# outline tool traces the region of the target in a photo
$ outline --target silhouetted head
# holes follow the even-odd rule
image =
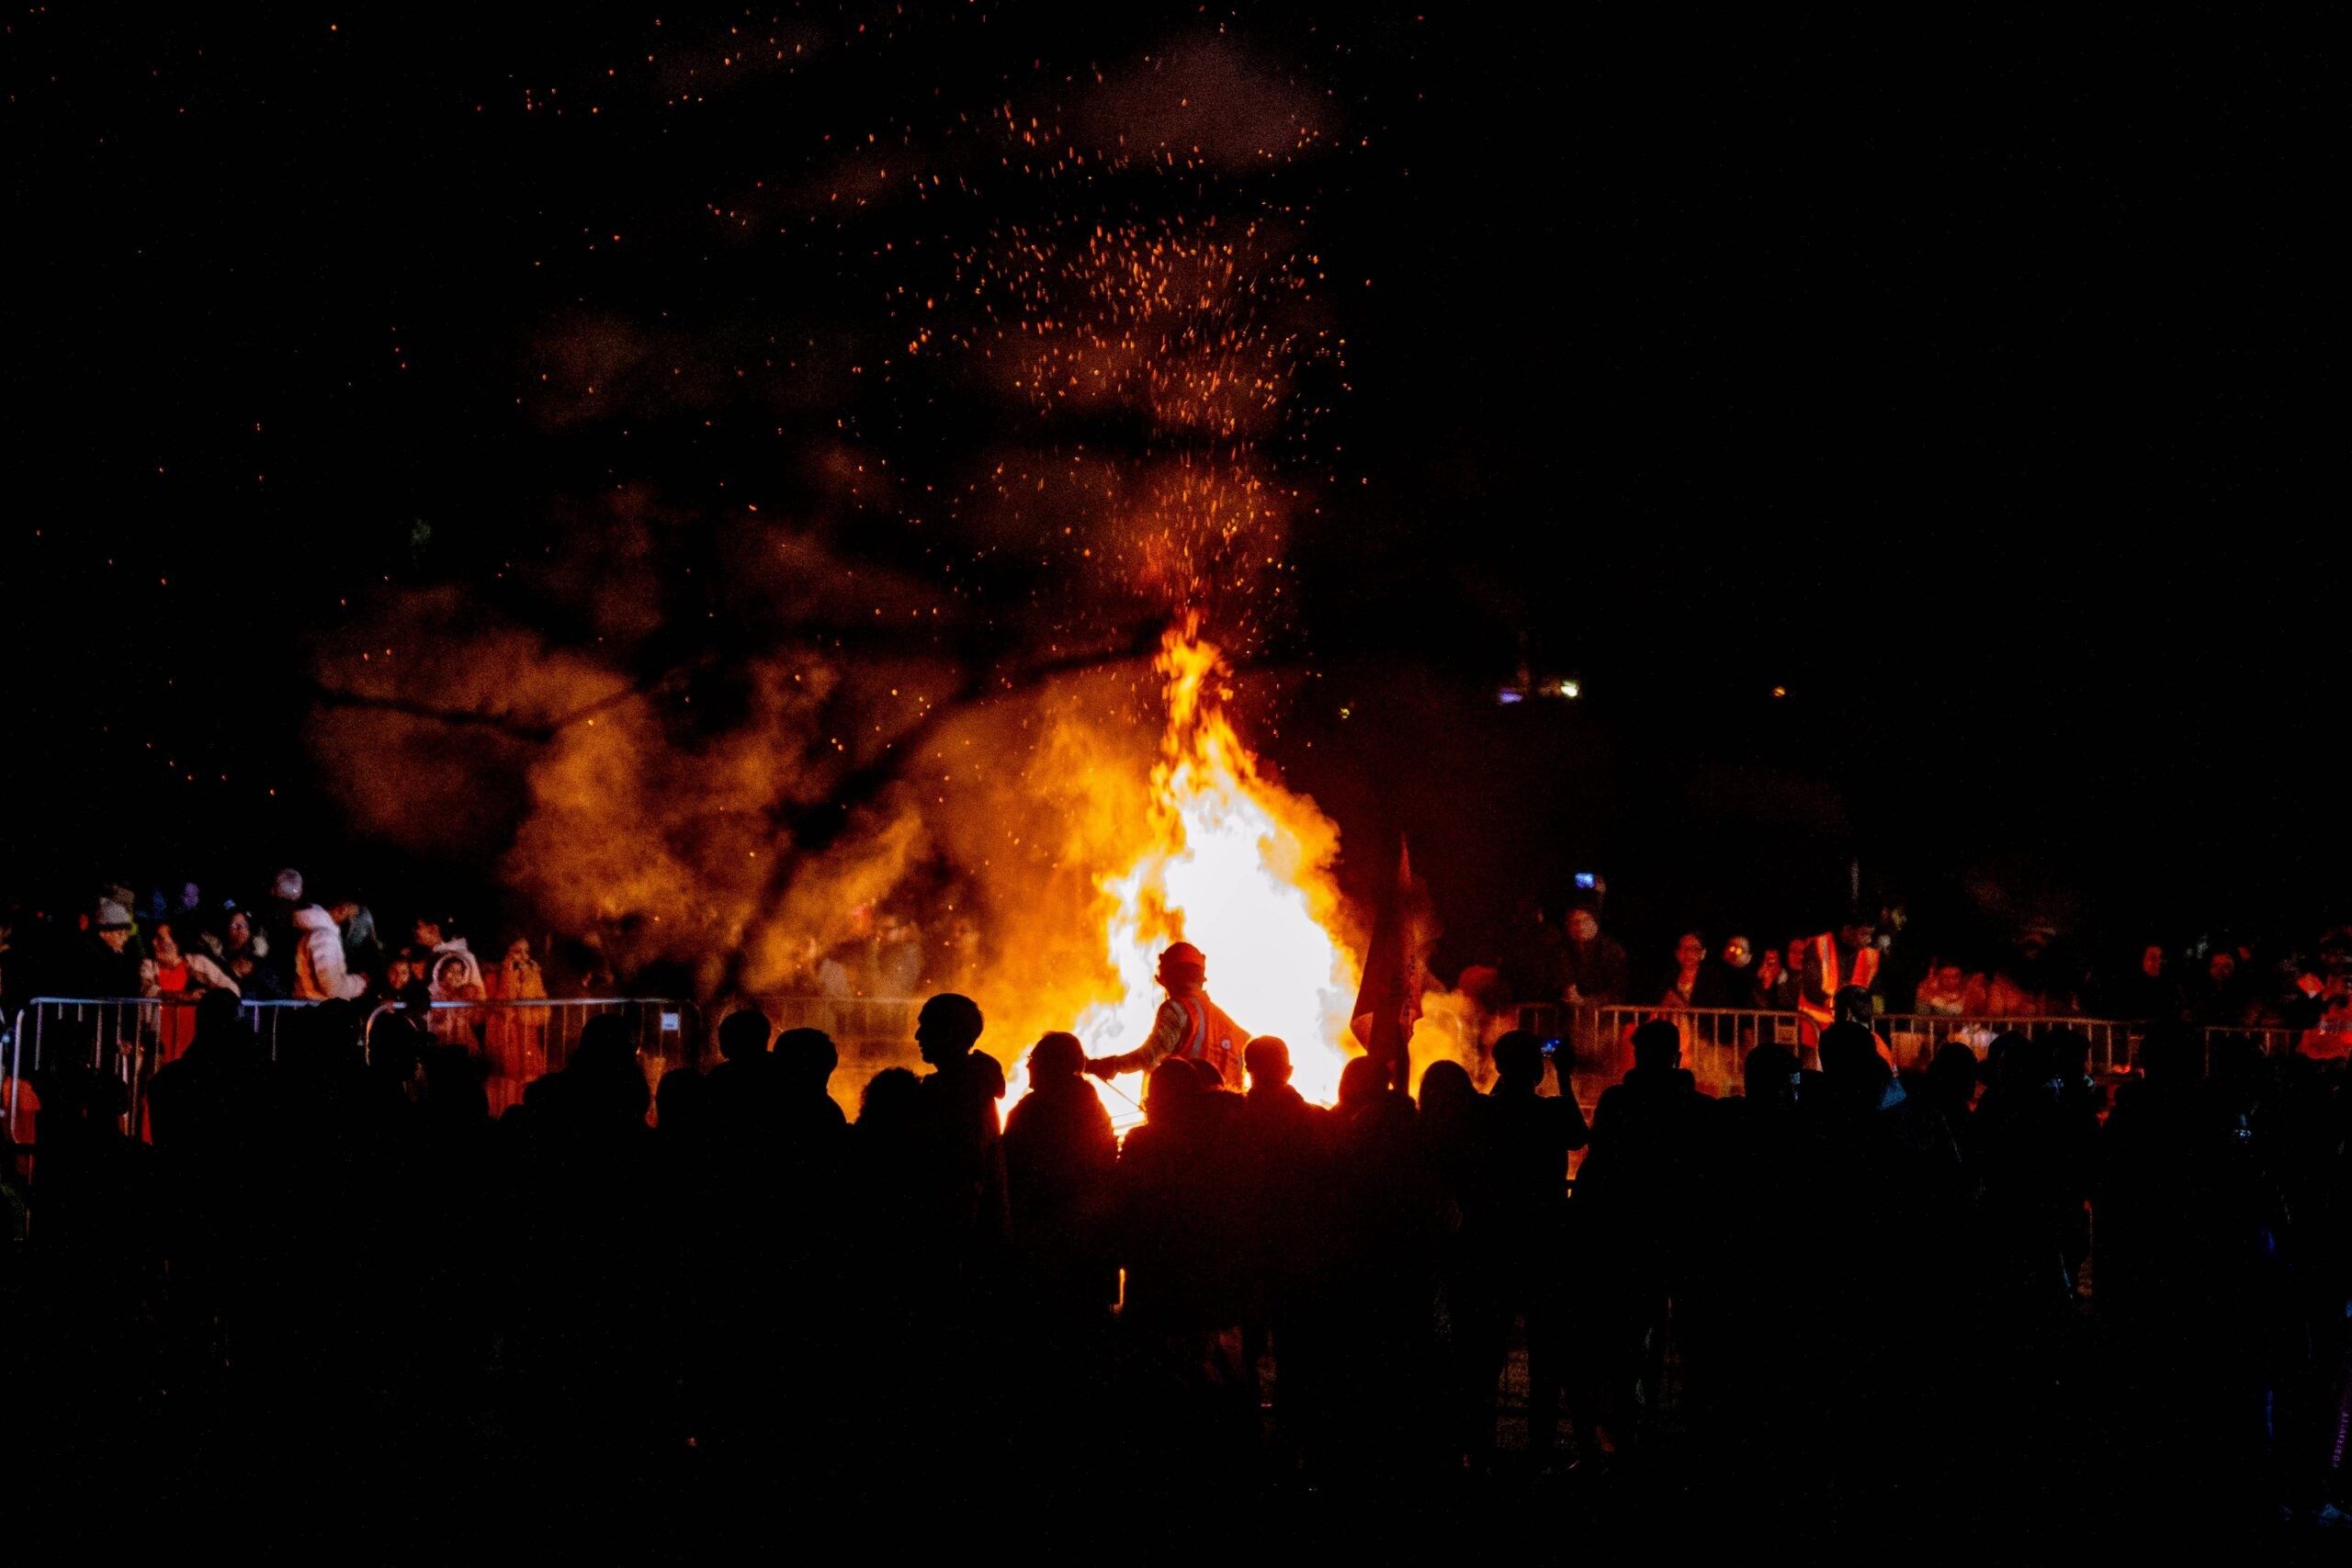
[[[1277,1036],[1262,1035],[1250,1040],[1244,1048],[1244,1064],[1251,1088],[1276,1087],[1289,1083],[1293,1071],[1291,1054],[1286,1043]]]
[[[641,1125],[652,1098],[640,1061],[639,1046],[630,1021],[622,1015],[607,1013],[592,1018],[583,1027],[564,1073],[577,1089],[576,1106],[595,1122]]]
[[[1419,1086],[1419,1102],[1423,1114],[1442,1120],[1464,1118],[1475,1114],[1479,1097],[1467,1070],[1451,1059],[1433,1062],[1424,1071]]]
[[[1542,1041],[1532,1031],[1513,1030],[1498,1038],[1491,1049],[1492,1058],[1501,1088],[1516,1091],[1532,1092],[1541,1083],[1544,1068]]]
[[[718,1032],[718,1042],[721,1056],[730,1062],[756,1056],[769,1050],[772,1024],[763,1012],[754,1008],[743,1008],[729,1013],[722,1021]]]
[[[876,1073],[862,1091],[857,1126],[864,1132],[906,1133],[920,1119],[922,1101],[920,1080],[909,1068],[893,1066]]]
[[[1670,1071],[1680,1066],[1682,1044],[1680,1030],[1674,1022],[1661,1019],[1653,1019],[1638,1027],[1632,1037],[1635,1067],[1653,1072]]]
[[[371,1071],[395,1081],[405,1081],[413,1072],[425,1038],[408,1014],[388,1010],[375,1013],[366,1026],[368,1061]]]
[[[1199,1103],[1204,1093],[1202,1080],[1190,1063],[1177,1056],[1165,1057],[1152,1069],[1147,1080],[1144,1107],[1148,1120],[1158,1124],[1182,1121]]]
[[[1876,1013],[1871,992],[1860,985],[1838,987],[1832,1001],[1837,1021],[1854,1023],[1866,1027]]]
[[[1883,1083],[1891,1073],[1878,1053],[1876,1039],[1869,1029],[1855,1022],[1842,1021],[1829,1025],[1821,1032],[1818,1049],[1823,1074],[1835,1085],[1856,1088]]]
[[[638,1045],[628,1019],[616,1013],[601,1013],[588,1020],[582,1026],[571,1059],[574,1064],[584,1064],[601,1067],[636,1059]]]
[[[1850,951],[1872,944],[1875,935],[1875,922],[1867,916],[1855,915],[1845,920],[1838,929],[1838,941],[1840,945]]]
[[[1702,936],[1696,932],[1686,932],[1679,939],[1676,950],[1676,957],[1679,964],[1686,967],[1695,967],[1704,961],[1708,950]]]
[[[1743,1061],[1743,1088],[1745,1095],[1751,1100],[1762,1100],[1784,1098],[1799,1067],[1795,1055],[1785,1046],[1767,1041],[1750,1050]]]
[[[2052,1054],[2043,1043],[2021,1033],[2011,1032],[1997,1038],[1995,1043],[2001,1047],[1995,1070],[1995,1082],[2003,1089],[2020,1089],[2045,1081],[2052,1076]]]
[[[1053,1081],[1065,1081],[1078,1078],[1083,1071],[1085,1061],[1084,1047],[1077,1036],[1067,1032],[1049,1032],[1039,1038],[1029,1055],[1029,1073],[1033,1086]]]
[[[984,1021],[978,1005],[967,996],[944,992],[926,1000],[919,1013],[915,1036],[922,1061],[935,1067],[948,1065],[968,1055],[984,1031]]]
[[[771,1057],[795,1086],[823,1092],[838,1063],[838,1052],[832,1038],[824,1031],[807,1026],[785,1031],[775,1037]]]
[[[1964,1108],[1972,1102],[1980,1074],[1980,1063],[1972,1048],[1961,1041],[1947,1040],[1938,1049],[1930,1064],[1927,1076],[1938,1100],[1948,1106]]]
[[[1381,1100],[1387,1094],[1387,1082],[1385,1066],[1368,1055],[1359,1055],[1350,1059],[1343,1068],[1339,1086],[1338,1104],[1342,1112],[1361,1111]]]
[[[1170,944],[1159,956],[1157,972],[1159,982],[1171,991],[1181,992],[1200,989],[1205,983],[1205,955],[1195,946],[1184,941]]]

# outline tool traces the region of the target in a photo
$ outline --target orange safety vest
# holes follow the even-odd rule
[[[1172,1053],[1211,1065],[1228,1086],[1238,1086],[1241,1079],[1240,1062],[1246,1037],[1238,1025],[1200,992],[1186,996],[1170,995],[1168,999],[1183,1011],[1184,1025]]]
[[[1873,983],[1879,967],[1880,954],[1876,946],[1865,946],[1857,953],[1851,977],[1841,978],[1838,968],[1835,935],[1824,932],[1815,940],[1815,953],[1824,1000],[1816,1004],[1799,991],[1798,1011],[1817,1026],[1826,1027],[1835,1021],[1834,1001],[1837,992],[1848,985],[1868,987]]]

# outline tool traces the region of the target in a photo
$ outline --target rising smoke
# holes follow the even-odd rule
[[[1315,513],[1306,479],[1316,402],[1340,346],[1321,312],[1302,172],[1332,139],[1322,94],[1211,36],[1005,86],[979,72],[918,118],[778,149],[775,174],[693,191],[692,232],[631,276],[691,272],[685,253],[726,246],[735,292],[672,308],[577,295],[550,302],[520,349],[517,444],[566,479],[499,557],[391,585],[311,651],[319,692],[308,739],[361,833],[394,846],[472,854],[548,927],[593,937],[618,974],[680,964],[706,998],[783,989],[850,931],[856,910],[897,900],[980,926],[995,986],[1058,986],[1103,958],[1073,912],[1093,907],[1095,871],[1133,852],[1162,715],[1148,656],[1170,621],[1188,613],[1242,656],[1283,622],[1285,540]],[[797,92],[792,39],[755,79],[727,79],[737,100]],[[663,114],[698,102],[684,54],[662,63]]]

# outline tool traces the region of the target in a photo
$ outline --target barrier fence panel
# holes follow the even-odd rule
[[[1923,1067],[1946,1043],[1957,1042],[1967,1046],[1982,1060],[1993,1041],[2005,1033],[2016,1033],[2041,1040],[2062,1034],[2077,1037],[2087,1046],[2086,1069],[2094,1077],[2116,1076],[2132,1070],[2143,1026],[2118,1021],[2064,1017],[1995,1018],[1888,1014],[1873,1021],[1879,1033],[1893,1045],[1898,1066],[1906,1069]]]
[[[549,998],[433,1003],[422,1025],[435,1041],[464,1045],[481,1060],[492,1114],[519,1100],[525,1084],[567,1065],[587,1022],[603,1015],[627,1019],[652,1084],[670,1068],[702,1066],[707,1052],[702,1019],[691,1002],[640,998]],[[6,1039],[0,1123],[19,1145],[32,1139],[33,1074],[71,1064],[113,1077],[124,1089],[124,1127],[146,1133],[146,1094],[154,1073],[177,1056],[194,1037],[195,1006],[174,998],[37,998],[19,1009]],[[1578,1098],[1589,1102],[1630,1067],[1632,1031],[1655,1017],[1673,1021],[1682,1035],[1684,1063],[1705,1091],[1720,1096],[1740,1092],[1747,1052],[1768,1041],[1800,1051],[1803,1023],[1795,1013],[1739,1010],[1525,1004],[1514,1010],[1513,1025],[1556,1043],[1555,1055]],[[1871,1021],[1903,1070],[1923,1068],[1946,1043],[1960,1043],[1981,1057],[2001,1033],[2075,1035],[2087,1044],[2087,1071],[2099,1077],[2126,1074],[2134,1067],[2142,1026],[2112,1020],[1883,1014]],[[852,1077],[867,1076],[882,1059],[910,1051],[922,998],[763,998],[760,1004],[780,1029],[815,1027],[833,1037]],[[2324,1055],[2345,1055],[2352,1036],[2325,1030],[2216,1026],[2200,1031],[2208,1054],[2224,1043],[2243,1042],[2275,1058],[2303,1050]],[[238,1010],[267,1055],[277,1059],[320,1002],[246,1000]]]
[[[1664,1010],[1645,1007],[1609,1006],[1577,1010],[1585,1037],[1576,1061],[1580,1074],[1590,1074],[1596,1086],[1617,1081],[1632,1064],[1632,1033],[1639,1025],[1655,1018],[1674,1022],[1681,1035],[1683,1066],[1691,1071],[1699,1089],[1717,1097],[1740,1092],[1746,1055],[1761,1043],[1773,1043],[1798,1049],[1800,1022],[1796,1014],[1748,1010],[1688,1009]]]
[[[1537,1005],[1519,1008],[1516,1026],[1561,1041],[1560,1051],[1572,1061],[1579,1094],[1587,1098],[1619,1079],[1631,1063],[1631,1031],[1655,1017],[1674,1021],[1683,1035],[1685,1066],[1692,1070],[1701,1087],[1718,1094],[1738,1092],[1746,1052],[1768,1040],[1799,1051],[1804,1025],[1797,1013],[1614,1006],[1569,1009]],[[2010,1032],[2039,1040],[2069,1035],[2086,1045],[2086,1069],[2092,1077],[2113,1077],[2133,1072],[2145,1025],[2132,1021],[2063,1016],[2007,1017],[1882,1014],[1871,1019],[1871,1028],[1887,1043],[1900,1070],[1921,1070],[1946,1043],[1959,1042],[1983,1059],[1994,1040]],[[2274,1059],[2302,1052],[2325,1056],[2352,1055],[2352,1032],[2277,1027],[2206,1026],[2200,1032],[2208,1055],[2222,1042],[2245,1042]]]
[[[2264,1026],[2209,1026],[2202,1031],[2209,1066],[2215,1048],[2227,1043],[2243,1043],[2256,1046],[2267,1056],[2278,1057],[2295,1054],[2300,1049],[2312,1050],[2314,1055],[2341,1055],[2347,1043],[2337,1031],[2323,1028],[2305,1030]]]
[[[816,1028],[831,1036],[838,1047],[869,1053],[900,1045],[911,1052],[915,1021],[925,998],[868,998],[780,997],[760,998],[758,1004],[778,1029]]]
[[[550,998],[433,1003],[420,1021],[434,1041],[464,1045],[481,1060],[493,1114],[517,1100],[529,1079],[565,1066],[588,1021],[605,1015],[628,1020],[651,1083],[671,1067],[700,1066],[703,1041],[693,1004],[674,1000],[628,998]],[[4,1104],[7,1133],[19,1144],[32,1141],[33,1075],[76,1065],[117,1080],[124,1090],[123,1128],[146,1134],[146,1094],[154,1074],[184,1052],[195,1035],[193,1004],[162,998],[34,998],[17,1011],[8,1042]],[[276,1060],[300,1037],[306,1021],[322,1003],[309,1001],[245,1001],[238,1009],[268,1059]],[[384,1005],[368,1021],[399,1010]]]

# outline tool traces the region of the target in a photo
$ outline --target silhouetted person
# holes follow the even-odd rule
[[[967,997],[944,992],[927,1000],[918,1015],[916,1040],[922,1059],[934,1070],[920,1081],[932,1172],[939,1186],[941,1243],[949,1249],[942,1262],[967,1271],[978,1268],[1001,1247],[1007,1230],[1002,1146],[997,1107],[1005,1089],[1001,1066],[975,1048],[985,1025],[979,1007]]]
[[[121,1451],[131,1416],[151,1402],[167,1376],[187,1370],[163,1355],[170,1341],[157,1334],[153,1310],[163,1295],[165,1237],[160,1234],[158,1207],[170,1197],[149,1150],[119,1131],[130,1100],[121,1079],[78,1063],[40,1069],[31,1076],[39,1099],[30,1194],[33,1213],[28,1240],[0,1239],[0,1290],[8,1304],[11,1348],[0,1377],[17,1441],[4,1441],[16,1517],[30,1520],[43,1495],[84,1497],[92,1473]],[[185,1340],[214,1326],[209,1315],[186,1303],[163,1325]],[[174,1282],[178,1292],[205,1287],[204,1310],[217,1301],[209,1273]],[[193,1348],[217,1361],[209,1333]],[[175,1393],[186,1393],[196,1380],[182,1377]],[[14,1188],[0,1191],[0,1201],[18,1196]],[[171,1267],[178,1270],[186,1255],[175,1251]]]
[[[1119,1154],[1108,1113],[1083,1075],[1085,1052],[1077,1036],[1058,1031],[1043,1035],[1029,1054],[1030,1090],[1009,1114],[1003,1137],[1013,1245],[1032,1302],[1056,1320],[1079,1319],[1099,1314],[1118,1298],[1117,1267],[1101,1235]]]
[[[2262,1076],[2258,1060],[2233,1060],[2227,1040],[2215,1048],[2213,1079],[2202,1078],[2203,1043],[2192,1029],[2169,1024],[2152,1027],[2139,1049],[2140,1081],[2122,1086],[2100,1135],[2096,1272],[2099,1316],[2115,1338],[2109,1353],[2118,1371],[2116,1427],[2128,1449],[2116,1472],[2143,1489],[2135,1502],[2199,1523],[2263,1504],[2256,1482],[2278,1416],[2271,1398],[2283,1221],[2252,1087]]]
[[[675,1265],[654,1135],[646,1120],[652,1098],[630,1021],[604,1013],[586,1021],[564,1067],[535,1081],[524,1092],[530,1137],[517,1195],[521,1223],[515,1243],[516,1319],[506,1354],[525,1390],[519,1398],[553,1474],[567,1488],[562,1504],[582,1521],[621,1517],[614,1488],[647,1462],[647,1446],[658,1436],[652,1416],[676,1379],[675,1339],[648,1337],[642,1325],[674,1312]]]
[[[1944,1117],[1964,1147],[1969,1141],[1965,1132],[1978,1088],[1981,1066],[1973,1050],[1962,1042],[1947,1040],[1939,1046],[1920,1086],[1923,1093]]]
[[[1656,1417],[1672,1304],[1687,1269],[1703,1165],[1708,1100],[1680,1063],[1681,1035],[1673,1022],[1653,1019],[1634,1032],[1634,1064],[1620,1084],[1604,1090],[1595,1109],[1588,1155],[1579,1169],[1575,1206],[1579,1244],[1591,1259],[1595,1369],[1600,1418],[1612,1424],[1611,1437],[1621,1450],[1638,1444],[1645,1422]]]
[[[1193,1062],[1168,1057],[1151,1070],[1145,1102],[1147,1122],[1127,1134],[1119,1159],[1118,1248],[1127,1277],[1123,1317],[1141,1331],[1194,1334],[1238,1325],[1243,1315],[1239,1297],[1242,1269],[1234,1250],[1233,1194],[1225,1185],[1230,1175],[1227,1149],[1220,1145],[1208,1081]]]
[[[1233,1148],[1241,1248],[1248,1267],[1250,1301],[1244,1325],[1246,1364],[1256,1372],[1272,1336],[1284,1367],[1292,1347],[1283,1338],[1304,1280],[1327,1255],[1330,1236],[1322,1218],[1331,1127],[1330,1112],[1306,1100],[1292,1083],[1294,1066],[1286,1042],[1271,1035],[1251,1039],[1243,1051],[1249,1086],[1235,1120]],[[1292,1397],[1286,1374],[1272,1385],[1278,1423],[1283,1422]]]
[[[1248,1443],[1255,1414],[1254,1385],[1242,1364],[1242,1323],[1247,1312],[1247,1273],[1236,1246],[1237,1195],[1223,1184],[1232,1174],[1217,1135],[1222,1118],[1212,1103],[1215,1073],[1172,1055],[1153,1066],[1146,1085],[1146,1122],[1127,1134],[1120,1153],[1113,1242],[1125,1272],[1121,1323],[1128,1360],[1125,1416],[1140,1450],[1136,1461],[1146,1473],[1189,1491],[1188,1468],[1206,1453],[1234,1453]]]
[[[829,1086],[839,1063],[839,1052],[831,1037],[821,1029],[800,1027],[785,1031],[776,1037],[770,1057],[777,1101],[778,1130],[797,1160],[820,1171],[829,1169],[839,1161],[848,1122]]]
[[[198,999],[195,1037],[183,1055],[159,1071],[149,1089],[150,1117],[158,1148],[200,1162],[235,1158],[266,1117],[265,1085],[267,1065],[252,1030],[241,1021],[236,995],[218,990]]]
[[[654,1092],[654,1115],[661,1142],[666,1153],[671,1149],[692,1150],[698,1156],[707,1142],[716,1111],[707,1077],[690,1066],[679,1066],[664,1072]]]
[[[2012,1035],[2006,1040],[1996,1075],[1971,1121],[1972,1142],[1985,1187],[1986,1210],[2002,1279],[1996,1281],[2016,1311],[2057,1311],[2075,1289],[2074,1266],[2079,1258],[2097,1122],[2095,1113],[2069,1094],[2056,1052],[2048,1040]]]
[[[1559,1096],[1539,1095],[1545,1066],[1542,1043],[1530,1032],[1513,1030],[1494,1043],[1497,1080],[1488,1096],[1494,1158],[1491,1209],[1479,1229],[1491,1294],[1487,1303],[1481,1361],[1483,1438],[1492,1442],[1496,1385],[1514,1321],[1524,1322],[1527,1346],[1530,1461],[1540,1467],[1555,1446],[1559,1399],[1567,1373],[1568,1157],[1589,1143],[1589,1130],[1563,1073]],[[1581,1388],[1571,1406],[1581,1458],[1596,1456],[1588,1400]]]
[[[1439,1317],[1440,1351],[1447,1382],[1443,1409],[1445,1456],[1450,1464],[1484,1453],[1492,1446],[1493,1368],[1488,1365],[1482,1325],[1491,1315],[1491,1261],[1488,1257],[1494,1156],[1487,1101],[1479,1095],[1467,1068],[1449,1058],[1429,1063],[1418,1085],[1416,1131],[1437,1204],[1436,1269],[1442,1309]]]
[[[1444,1419],[1449,1386],[1435,1335],[1439,1200],[1417,1132],[1415,1105],[1388,1086],[1383,1064],[1357,1055],[1343,1068],[1330,1136],[1324,1207],[1325,1251],[1298,1290],[1293,1355],[1283,1357],[1281,1377],[1290,1382],[1295,1362],[1301,1372],[1303,1439],[1311,1472],[1333,1484],[1383,1487],[1439,1457],[1450,1434]]]
[[[1252,1137],[1264,1144],[1295,1149],[1304,1154],[1323,1135],[1328,1111],[1306,1100],[1292,1082],[1294,1065],[1287,1043],[1271,1034],[1250,1040],[1243,1055],[1248,1076],[1245,1115]]]
[[[851,1259],[852,1281],[861,1305],[861,1315],[875,1322],[876,1349],[885,1349],[910,1332],[918,1311],[929,1304],[925,1273],[937,1270],[937,1207],[920,1079],[907,1067],[889,1067],[876,1073],[864,1087],[859,1115],[849,1134],[850,1166],[846,1192],[858,1218]]]
[[[1976,1383],[1969,1348],[1985,1336],[1973,1294],[1974,1190],[1951,1131],[1935,1108],[1912,1097],[1887,1065],[1870,1029],[1839,1021],[1821,1032],[1820,1168],[1811,1196],[1811,1222],[1822,1231],[1820,1361],[1808,1397],[1825,1408],[1826,1464],[1853,1481],[1849,1501],[1864,1511],[1899,1507],[1897,1482],[1925,1460],[1939,1467],[1968,1460],[1962,1438],[1995,1403]]]
[[[723,1138],[754,1135],[771,1122],[777,1085],[769,1046],[774,1027],[762,1010],[749,1007],[733,1010],[721,1022],[716,1035],[721,1060],[708,1074],[715,1134]]]
[[[1743,1061],[1743,1093],[1713,1107],[1699,1235],[1686,1276],[1687,1304],[1678,1303],[1677,1340],[1690,1373],[1692,1425],[1705,1443],[1697,1461],[1723,1476],[1744,1505],[1773,1511],[1789,1522],[1805,1523],[1806,1502],[1822,1482],[1814,1430],[1813,1353],[1825,1322],[1838,1319],[1844,1304],[1820,1297],[1817,1227],[1812,1215],[1820,1179],[1813,1123],[1818,1121],[1819,1075],[1802,1072],[1794,1051],[1774,1042],[1752,1047]]]

